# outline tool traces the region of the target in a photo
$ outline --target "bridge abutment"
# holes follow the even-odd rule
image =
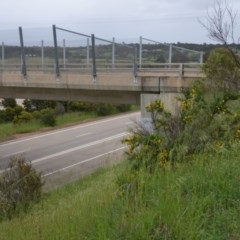
[[[152,121],[150,113],[146,111],[146,107],[152,102],[153,102],[158,99],[159,99],[163,102],[165,109],[171,113],[173,115],[175,115],[179,113],[180,109],[180,103],[179,99],[184,97],[184,95],[183,94],[179,92],[180,93],[162,93],[158,94],[150,93],[142,93],[141,96],[141,118],[142,122],[150,122]]]

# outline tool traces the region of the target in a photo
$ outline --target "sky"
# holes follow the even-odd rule
[[[30,0],[7,0],[1,2],[0,29],[0,42],[19,41],[18,30],[19,25],[23,28],[25,41],[49,40],[52,36],[51,31],[53,23],[59,27],[70,30],[89,35],[94,34],[99,37],[110,40],[114,37],[118,41],[132,41],[137,40],[141,35],[145,38],[160,42],[171,43],[183,42],[186,43],[214,43],[209,38],[206,30],[198,21],[205,21],[207,15],[207,11],[213,7],[215,0],[114,0]],[[225,0],[233,7],[234,11],[240,10],[240,0]],[[68,36],[69,39],[74,37]]]

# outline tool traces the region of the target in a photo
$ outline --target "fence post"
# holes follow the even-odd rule
[[[184,76],[184,64],[182,62],[180,65],[180,76]]]
[[[28,76],[27,75],[27,70],[26,66],[25,53],[24,45],[23,36],[22,29],[20,26],[19,28],[20,43],[21,45],[21,55],[22,67],[21,71],[24,77]]]
[[[67,40],[63,39],[63,61],[64,69],[66,66],[66,41]]]
[[[112,45],[112,67],[114,67],[115,61],[115,39],[113,36]]]
[[[204,63],[203,62],[203,52],[201,50],[200,55],[200,64]]]
[[[137,69],[136,56],[136,47],[134,44],[133,49],[133,70],[134,82],[136,82],[137,73]]]
[[[141,68],[142,64],[142,39],[143,41],[142,36],[140,36],[140,40],[139,49],[139,65]]]
[[[172,44],[170,44],[169,47],[169,64],[173,63],[172,62]]]
[[[60,75],[59,65],[58,54],[57,38],[56,30],[56,26],[55,25],[51,26],[53,27],[53,34],[54,42],[55,58],[55,72],[57,77],[61,76]]]
[[[4,53],[5,49],[4,46],[4,42],[2,42],[2,66],[4,66],[5,58],[5,51]]]
[[[89,65],[90,61],[89,60],[90,56],[89,51],[90,51],[89,46],[89,38],[87,38],[87,50],[86,57],[87,65]]]
[[[44,67],[44,42],[45,41],[41,40],[41,58],[42,70]]]
[[[92,50],[92,73],[94,81],[96,81],[97,73],[96,69],[96,65],[95,50],[95,38],[94,34],[91,34]]]

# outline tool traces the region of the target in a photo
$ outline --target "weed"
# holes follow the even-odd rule
[[[0,220],[8,218],[9,219],[15,214],[21,210],[26,211],[30,205],[31,201],[38,201],[41,197],[41,192],[43,184],[44,184],[42,180],[41,175],[37,173],[30,163],[25,162],[24,158],[20,157],[16,157],[18,158],[13,159],[9,165],[9,168],[4,172],[2,174],[0,178]]]

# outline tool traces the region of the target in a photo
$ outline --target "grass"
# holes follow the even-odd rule
[[[57,120],[57,126],[62,126],[71,123],[81,122],[84,121],[97,118],[98,117],[96,113],[86,112],[71,112],[73,113],[68,113],[58,117]]]
[[[100,170],[92,176],[86,178],[75,183],[54,191],[47,194],[42,202],[34,207],[29,215],[25,216],[24,215],[7,222],[3,222],[0,226],[0,239],[4,240],[13,239],[80,239],[84,239],[83,236],[88,234],[89,228],[95,220],[96,216],[101,216],[105,210],[107,205],[111,202],[111,194],[113,189],[115,176],[114,172]],[[14,231],[9,229],[13,227]]]
[[[43,126],[40,122],[36,120],[32,120],[31,122],[18,124],[15,125],[11,123],[4,123],[0,124],[0,141],[3,141],[13,137],[14,135],[24,133],[28,133],[37,131],[42,130],[46,130],[50,128],[48,127]],[[57,117],[56,126],[57,127],[65,126],[65,125],[73,123],[81,122],[92,119],[96,119],[97,118],[97,114],[93,113],[81,112],[75,112],[71,113],[67,113],[63,115]]]
[[[15,134],[29,133],[38,131],[43,130],[47,130],[52,129],[52,128],[44,126],[37,120],[32,120],[32,121],[25,123],[18,124],[8,123],[1,123],[0,126],[0,142],[6,140],[13,138]],[[56,126],[54,127],[60,127],[65,126],[71,124],[84,122],[88,120],[96,119],[100,116],[95,112],[69,112],[58,116],[56,120]],[[132,104],[130,111],[139,111],[139,106],[133,105]],[[111,113],[111,115],[118,114],[120,113],[116,111],[116,112]]]
[[[131,240],[184,239],[194,239],[235,240],[240,239],[240,189],[239,185],[240,179],[240,159],[239,152],[240,144],[232,145],[232,150],[220,149],[214,153],[197,155],[191,161],[179,164],[175,169],[158,170],[153,174],[140,171],[134,176],[138,184],[128,181],[133,177],[127,169],[129,165],[125,162],[108,169],[103,169],[92,175],[71,184],[47,193],[40,204],[33,206],[29,214],[19,216],[11,220],[0,223],[0,240],[57,239],[96,239],[100,240],[113,239]]]

